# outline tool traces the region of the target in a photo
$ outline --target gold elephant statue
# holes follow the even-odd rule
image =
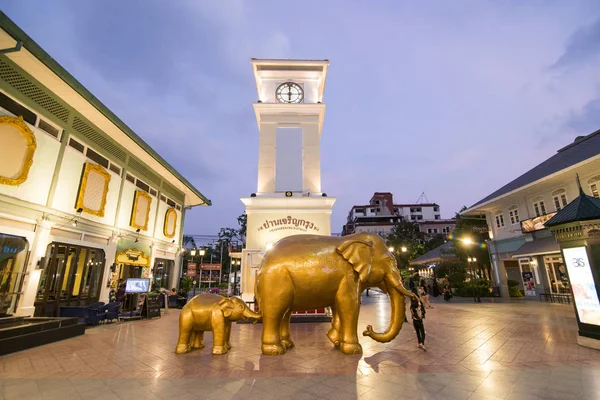
[[[191,349],[199,349],[204,348],[203,336],[205,331],[213,331],[213,345],[212,354],[225,354],[231,348],[230,339],[232,321],[246,320],[254,317],[254,324],[261,316],[249,309],[244,301],[238,298],[227,298],[214,294],[200,294],[191,299],[182,309],[179,319],[179,336],[175,353],[180,354],[188,353]]]
[[[345,354],[362,354],[362,348],[358,340],[357,329],[360,305],[360,296],[363,290],[369,287],[378,287],[389,296],[391,305],[391,320],[386,332],[376,333],[369,324],[363,334],[379,342],[389,342],[397,336],[403,324],[405,313],[405,296],[415,296],[404,288],[394,255],[390,253],[383,239],[377,234],[359,233],[341,237],[334,237],[311,235],[293,235],[279,241],[267,252],[257,273],[255,294],[263,320],[262,351],[264,355],[281,355],[294,345],[290,332],[290,321],[292,312],[331,307],[333,316],[332,325],[327,334],[332,343]]]

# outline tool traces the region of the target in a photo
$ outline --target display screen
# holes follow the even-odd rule
[[[129,278],[126,282],[125,293],[145,293],[149,291],[149,286],[150,278]]]
[[[585,247],[578,247],[574,248],[567,248],[563,249],[564,257],[573,293],[575,303],[580,321],[583,323],[600,326],[600,304],[591,268]]]

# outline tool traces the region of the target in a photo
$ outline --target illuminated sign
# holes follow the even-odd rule
[[[200,269],[204,271],[209,270],[221,270],[221,264],[200,264]]]
[[[533,218],[521,221],[521,229],[523,233],[527,233],[539,230],[545,229],[544,224],[548,221],[554,216],[556,215],[556,212],[547,214]]]
[[[567,248],[563,249],[564,257],[570,281],[576,307],[580,321],[583,323],[600,326],[600,302],[598,296],[586,250],[586,247],[577,247],[575,248]]]

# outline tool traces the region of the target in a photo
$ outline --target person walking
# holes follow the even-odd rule
[[[410,309],[414,327],[416,332],[418,343],[418,347],[423,350],[426,351],[424,343],[425,339],[425,330],[423,321],[426,313],[425,308],[420,298],[416,289],[413,289],[413,293],[416,295],[411,299]]]
[[[424,282],[423,281],[421,285],[419,288],[419,294],[423,303],[426,307],[427,308],[433,308],[433,307],[430,302],[428,293],[427,288]]]

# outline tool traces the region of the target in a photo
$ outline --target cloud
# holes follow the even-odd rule
[[[596,130],[600,129],[600,97],[592,100],[585,105],[582,109],[577,112],[572,112],[565,122],[567,128],[579,135],[586,135]]]
[[[564,68],[579,65],[596,61],[600,58],[600,18],[594,22],[578,29],[570,36],[566,44],[564,52],[552,66],[552,69]]]

